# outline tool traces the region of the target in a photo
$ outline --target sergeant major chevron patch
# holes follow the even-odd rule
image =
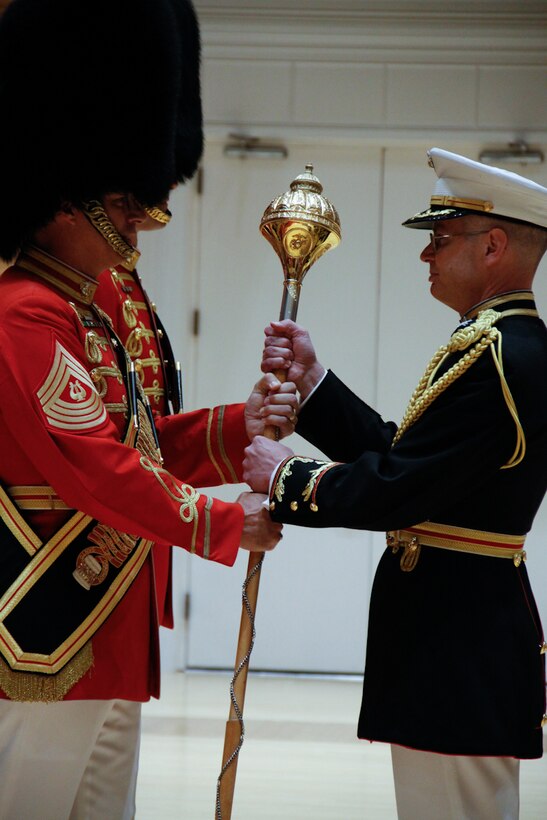
[[[53,363],[50,371],[43,384],[36,393],[49,424],[58,429],[81,431],[100,426],[107,419],[107,411],[87,371],[79,361],[74,357],[57,341]]]

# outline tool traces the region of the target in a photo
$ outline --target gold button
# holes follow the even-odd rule
[[[273,500],[271,503],[270,501],[269,507],[270,511],[276,510],[275,509],[275,503]]]
[[[297,511],[298,507],[298,502],[294,501],[293,500],[290,504],[290,509],[293,511]]]
[[[318,508],[317,504],[313,503],[311,503],[310,506],[310,510],[313,512],[317,512],[318,510]]]
[[[93,296],[95,291],[95,287],[90,283],[84,282],[80,282],[80,290],[84,299],[89,299]]]
[[[541,726],[543,727],[547,725],[547,714],[544,714],[543,718],[542,719]]]
[[[540,654],[546,654],[547,652],[547,642],[544,642],[540,648]]]

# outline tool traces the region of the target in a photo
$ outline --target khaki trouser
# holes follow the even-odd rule
[[[452,756],[408,749],[392,744],[391,748],[398,816],[399,820],[517,820],[519,815],[519,759],[499,757]]]
[[[119,700],[101,701],[66,701],[52,704],[24,703],[2,700],[0,706],[0,820],[131,820],[135,813],[135,795],[140,736],[140,703]]]

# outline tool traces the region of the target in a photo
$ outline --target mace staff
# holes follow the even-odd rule
[[[334,207],[322,194],[322,185],[314,174],[312,165],[306,165],[306,171],[294,179],[288,191],[274,199],[266,209],[260,222],[260,232],[270,243],[281,260],[284,277],[280,319],[296,320],[302,282],[309,268],[325,253],[338,245],[341,239],[340,220]],[[243,745],[245,732],[243,712],[248,669],[255,638],[255,618],[261,569],[265,552],[251,552],[242,593],[242,611],[233,678],[230,685],[230,711],[226,726],[222,768],[217,781],[215,820],[230,820],[231,816],[239,751]],[[276,427],[265,428],[264,436],[276,440],[280,433]],[[275,371],[276,377],[282,382],[286,380],[286,371]]]

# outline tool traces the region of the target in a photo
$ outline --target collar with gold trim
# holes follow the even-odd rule
[[[96,280],[80,271],[67,265],[55,257],[34,246],[28,246],[19,256],[16,261],[16,267],[23,269],[41,278],[63,293],[67,295],[73,300],[89,306],[93,301],[98,284]]]
[[[464,322],[476,319],[479,313],[488,309],[494,309],[500,312],[512,309],[517,309],[525,315],[525,310],[528,315],[538,315],[536,308],[533,291],[527,290],[517,290],[504,293],[498,294],[483,301],[475,305],[463,314],[461,321]]]

